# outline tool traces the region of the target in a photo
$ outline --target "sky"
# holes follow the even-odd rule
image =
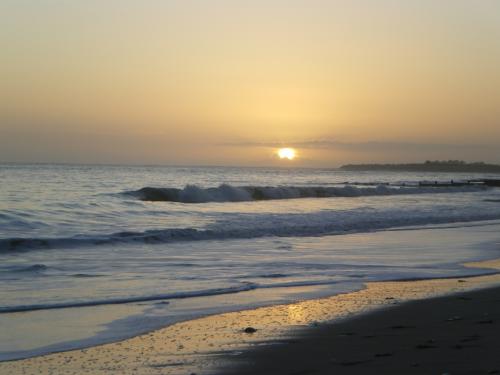
[[[0,11],[0,162],[116,163],[190,165],[271,165],[333,167],[352,162],[410,162],[439,159],[500,162],[500,1],[494,0],[363,0],[161,0],[58,0],[1,0]],[[295,147],[298,157],[292,161],[277,159],[276,148]]]

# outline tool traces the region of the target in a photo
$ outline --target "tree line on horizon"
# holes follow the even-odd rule
[[[382,164],[373,163],[369,164],[349,164],[339,167],[344,170],[354,171],[375,170],[398,171],[415,171],[424,172],[428,171],[435,172],[472,172],[495,173],[500,173],[500,165],[494,164],[489,164],[482,161],[478,162],[468,162],[461,160],[427,160],[422,163],[404,163],[400,164],[396,163]]]

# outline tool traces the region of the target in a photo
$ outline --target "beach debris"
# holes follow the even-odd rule
[[[343,332],[337,335],[340,336],[352,336],[356,334],[353,332]]]
[[[461,340],[459,341],[463,342],[467,342],[476,341],[480,339],[482,337],[479,335],[470,335],[472,336],[467,336]]]
[[[466,280],[460,279],[456,282],[463,283],[468,282]]]
[[[482,320],[477,322],[479,324],[492,324],[495,322],[492,320]]]
[[[376,352],[375,357],[389,357],[393,355],[393,353],[389,352],[385,352],[387,353],[377,353]]]
[[[416,328],[415,326],[399,325],[395,325],[390,327],[392,329],[401,329]]]
[[[246,327],[244,330],[245,333],[250,334],[254,333],[258,330],[256,328],[252,327]]]
[[[181,366],[187,364],[184,362],[168,362],[164,363],[154,363],[147,365],[151,368],[158,368],[156,369],[171,367]]]
[[[436,348],[436,346],[427,344],[420,344],[415,347],[417,349],[429,349]]]
[[[371,359],[367,359],[365,360],[361,360],[345,361],[339,362],[339,365],[344,366],[356,366],[354,365],[364,364],[372,361]]]

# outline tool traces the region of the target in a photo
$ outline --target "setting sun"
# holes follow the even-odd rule
[[[296,151],[292,148],[280,148],[277,153],[280,159],[284,159],[293,160],[296,156]]]

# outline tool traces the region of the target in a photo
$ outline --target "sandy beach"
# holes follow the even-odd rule
[[[450,296],[410,302],[403,305],[354,318],[344,322],[306,329],[294,338],[281,344],[247,351],[230,361],[230,366],[220,373],[225,374],[389,374],[500,374],[499,340],[500,330],[500,286],[484,290],[457,294]]]
[[[308,300],[293,304],[266,307],[250,310],[210,316],[180,323],[124,341],[83,349],[0,363],[0,374],[148,374],[291,373],[330,373],[334,370],[340,374],[365,373],[377,368],[377,373],[446,373],[456,369],[473,371],[456,373],[494,373],[500,367],[494,354],[498,347],[496,343],[500,306],[499,292],[500,274],[462,279],[442,279],[370,283],[363,290],[322,299]],[[499,267],[497,262],[483,263],[476,266]]]
[[[500,38],[500,1],[451,0],[355,1],[292,0],[240,1],[0,0],[1,47],[0,154],[0,375],[254,375],[358,374],[439,375],[500,374]]]

